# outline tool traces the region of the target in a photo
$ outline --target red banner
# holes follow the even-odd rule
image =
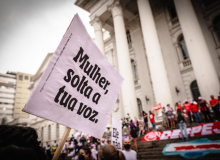
[[[189,128],[187,128],[187,132],[189,137],[205,135],[218,134],[220,134],[220,122],[213,122],[211,123],[207,123],[201,124],[197,126]],[[181,134],[180,129],[175,129],[177,130],[172,130],[159,132],[153,131],[147,132],[144,136],[141,141],[152,141],[157,140],[170,139],[181,138]]]
[[[162,109],[161,103],[157,104],[159,105],[153,106],[152,110],[153,112],[158,110],[161,109]]]

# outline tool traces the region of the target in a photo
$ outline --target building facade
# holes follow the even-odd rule
[[[161,103],[163,107],[169,104],[173,107],[175,103],[187,99],[193,99],[197,101],[198,97],[202,96],[205,100],[209,100],[210,95],[219,96],[220,87],[220,1],[208,0],[89,0],[78,0],[74,3],[90,13],[90,24],[94,27],[95,35],[95,42],[103,54],[121,75],[124,79],[120,94],[113,110],[112,116],[117,119],[124,117],[129,113],[132,118],[137,117],[143,110],[148,113],[154,105]],[[64,131],[64,126],[33,116],[32,116],[30,125],[39,131],[39,136],[43,142],[49,141],[58,140]],[[32,87],[33,89],[42,74],[52,54],[48,54],[35,76],[33,77],[34,83]],[[162,120],[161,111],[156,111],[156,123]],[[72,130],[70,135],[76,131]]]

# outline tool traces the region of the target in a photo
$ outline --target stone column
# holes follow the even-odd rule
[[[209,98],[211,94],[215,95],[216,97],[219,93],[220,86],[218,77],[213,63],[203,34],[197,18],[190,0],[174,0],[175,5],[178,16],[183,33],[186,44],[192,64],[196,78],[199,88],[201,94],[207,101]]]
[[[153,85],[153,89],[155,94],[156,104],[161,103],[162,106],[167,106],[165,105],[169,104],[173,106],[172,98],[170,89],[168,79],[164,62],[157,33],[156,28],[151,9],[150,5],[148,0],[137,0],[138,7],[142,30],[144,39],[144,43],[146,48],[146,52],[148,60]]]
[[[111,5],[109,9],[111,10],[113,19],[115,36],[116,41],[117,55],[119,72],[122,76],[124,79],[121,90],[122,92],[122,101],[124,109],[125,116],[126,116],[128,112],[132,118],[137,117],[138,117],[138,110],[136,97],[134,83],[131,66],[131,61],[129,53],[128,45],[127,40],[125,27],[122,8],[119,3],[120,2],[117,2],[112,5]]]
[[[95,42],[98,47],[103,54],[104,56],[105,54],[104,42],[103,37],[102,26],[102,22],[97,16],[95,19],[90,22],[90,24],[94,27],[95,37]]]

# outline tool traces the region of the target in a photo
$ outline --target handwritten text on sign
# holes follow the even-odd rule
[[[117,120],[113,118],[112,119],[112,145],[114,145],[118,150],[122,150],[122,126],[121,122],[120,122]]]
[[[98,138],[101,138],[113,109],[121,87],[123,79],[102,54],[88,34],[78,15],[76,15],[58,47],[49,62],[45,70],[39,71],[38,72],[44,72],[31,95],[23,111],[30,113],[37,116],[42,117],[80,131]]]

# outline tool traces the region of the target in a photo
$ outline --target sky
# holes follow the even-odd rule
[[[90,19],[89,17],[90,13],[89,13],[75,5],[74,6],[75,0],[0,0],[0,73],[6,73],[7,71],[20,72],[26,73],[34,75],[37,71],[47,54],[55,51],[61,40],[73,17],[77,13],[78,13],[91,37],[94,38],[94,31],[93,27],[89,23]]]

